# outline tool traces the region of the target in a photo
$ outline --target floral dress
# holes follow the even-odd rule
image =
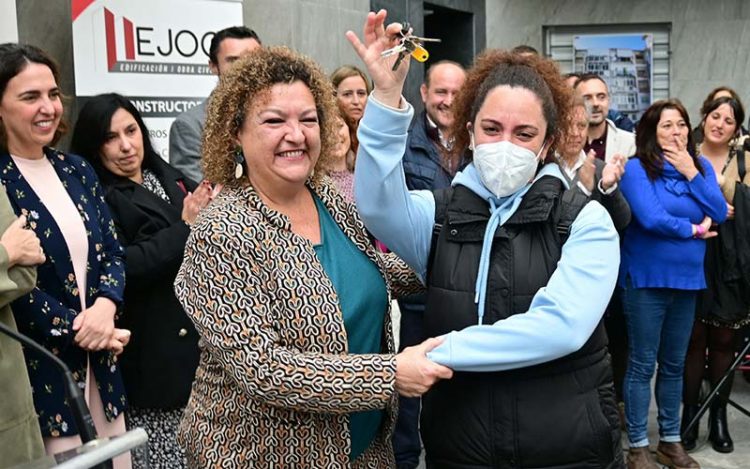
[[[82,158],[46,148],[45,154],[76,207],[88,238],[88,249],[85,270],[85,291],[81,296],[70,252],[58,225],[46,207],[21,173],[9,154],[0,153],[0,182],[5,186],[15,213],[26,215],[28,225],[38,236],[46,256],[46,262],[38,267],[38,279],[35,289],[12,303],[13,312],[20,331],[40,343],[66,363],[80,387],[85,388],[88,362],[98,385],[104,414],[109,421],[113,420],[125,410],[127,402],[116,356],[108,351],[89,353],[74,344],[72,327],[73,321],[82,308],[81,297],[89,308],[98,297],[106,297],[119,306],[122,302],[125,280],[124,273],[123,252],[117,240],[116,232],[94,171]],[[25,350],[25,356],[42,434],[46,437],[71,436],[79,433],[69,406],[66,402],[65,384],[59,371],[51,362]]]

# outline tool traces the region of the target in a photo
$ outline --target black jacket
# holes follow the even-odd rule
[[[750,290],[750,187],[742,183],[736,183],[735,194],[732,203],[735,209],[735,219],[726,221],[720,226],[720,238],[722,242],[722,261],[724,278],[728,280],[741,280],[745,291]]]
[[[150,163],[150,168],[156,175],[172,203],[166,202],[145,188],[125,178],[117,177],[99,168],[107,202],[117,229],[119,240],[126,250],[126,282],[124,312],[117,326],[130,329],[133,335],[121,358],[122,368],[128,398],[133,405],[144,408],[170,409],[183,406],[187,403],[199,356],[197,333],[175,296],[173,286],[177,271],[182,262],[185,244],[191,229],[181,220],[184,196],[196,188],[196,184],[156,156]]]
[[[616,468],[622,465],[619,423],[605,334],[601,323],[579,351],[551,362],[512,371],[479,373],[456,372],[451,380],[441,381],[423,396],[421,427],[428,468],[543,468],[554,469]],[[490,324],[527,311],[535,292],[547,284],[559,261],[564,235],[558,231],[563,209],[560,203],[563,191],[562,180],[545,176],[533,184],[515,213],[495,234],[491,255],[486,308],[483,323]],[[432,337],[475,325],[477,316],[474,291],[485,228],[490,215],[485,202],[462,185],[451,190],[443,217],[439,212],[444,195],[436,194],[436,222],[444,224],[437,239],[428,274],[428,297],[425,318],[426,335]]]
[[[410,190],[432,190],[450,187],[453,176],[443,165],[442,156],[437,144],[427,136],[427,123],[425,111],[415,117],[409,130],[407,142],[402,162],[407,185]]]

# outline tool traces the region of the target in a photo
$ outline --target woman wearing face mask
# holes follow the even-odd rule
[[[645,111],[636,131],[636,157],[630,159],[620,186],[631,208],[633,219],[624,234],[619,282],[624,289],[623,302],[629,342],[628,364],[623,388],[629,444],[629,468],[657,468],[650,455],[647,428],[653,372],[658,361],[655,396],[659,413],[659,443],[657,447],[658,462],[673,468],[696,468],[700,466],[684,451],[680,436],[680,406],[685,358],[695,313],[695,304],[698,291],[706,287],[703,264],[707,238],[717,235],[710,230],[713,221],[722,222],[727,216],[727,205],[720,191],[712,165],[703,157],[695,156],[688,114],[680,102],[675,100],[663,100],[655,103]]]
[[[750,322],[750,294],[747,290],[739,266],[750,254],[736,249],[735,240],[746,237],[748,214],[743,212],[736,216],[734,206],[744,207],[746,202],[735,198],[747,197],[744,190],[736,190],[738,184],[750,185],[748,154],[734,147],[740,135],[740,125],[744,118],[744,108],[740,102],[730,97],[720,97],[704,107],[705,113],[701,123],[704,139],[697,151],[710,162],[729,207],[729,220],[718,227],[719,236],[706,242],[705,270],[707,289],[699,293],[694,325],[685,366],[685,383],[683,401],[682,431],[695,416],[699,408],[699,391],[705,372],[708,356],[708,378],[712,386],[716,386],[733,361],[739,335],[737,331]],[[733,442],[728,430],[726,410],[726,400],[731,392],[732,382],[731,376],[720,392],[720,397],[713,401],[709,416],[709,440],[716,451],[726,453],[733,452]],[[682,441],[687,450],[695,447],[700,425],[696,424]],[[745,172],[744,179],[740,176],[740,158],[744,164]]]
[[[372,88],[365,74],[358,68],[352,65],[344,65],[335,70],[331,75],[331,79],[334,89],[337,102],[340,110],[349,129],[352,150],[356,153],[358,149],[358,143],[357,130],[367,102],[367,98]]]
[[[367,226],[425,279],[428,287],[424,329],[427,335],[444,335],[445,342],[428,354],[432,359],[455,370],[453,381],[439,383],[423,396],[421,431],[429,467],[566,467],[587,468],[620,467],[622,463],[617,412],[604,332],[600,321],[615,284],[619,259],[618,237],[609,215],[597,202],[573,208],[560,202],[566,181],[556,164],[541,165],[548,151],[559,138],[561,124],[569,120],[571,95],[553,62],[537,57],[491,51],[479,56],[453,106],[457,153],[470,144],[472,163],[456,176],[450,189],[435,192],[406,190],[401,162],[413,109],[401,96],[409,60],[392,72],[393,60],[381,60],[381,52],[397,44],[398,23],[384,28],[385,12],[368,14],[362,45],[353,32],[346,33],[376,84],[360,127],[361,146],[355,171],[358,182],[355,191],[358,207]]]

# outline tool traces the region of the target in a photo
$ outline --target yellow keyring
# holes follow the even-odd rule
[[[418,45],[416,45],[415,50],[411,52],[411,56],[415,59],[420,62],[425,62],[429,58],[429,54],[426,49]]]

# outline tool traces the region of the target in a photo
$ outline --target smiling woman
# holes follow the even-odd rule
[[[42,64],[30,63],[5,86],[9,97],[2,102],[3,106],[2,114],[3,128],[9,151],[18,155],[35,154],[40,147],[52,142],[57,134],[63,111],[60,92],[52,72],[48,66]]]
[[[746,238],[749,215],[743,208],[747,206],[750,175],[741,169],[750,167],[750,154],[743,149],[742,123],[746,113],[741,102],[732,96],[732,89],[721,87],[713,95],[723,94],[706,102],[701,109],[703,118],[699,127],[704,138],[697,151],[711,163],[728,206],[728,221],[718,226],[718,236],[706,241],[705,271],[707,288],[699,293],[694,324],[685,367],[685,393],[683,397],[683,431],[698,412],[700,388],[706,374],[713,387],[718,384],[734,359],[740,329],[750,322],[750,297],[744,276],[729,274],[742,270],[737,267],[745,264],[750,253],[745,249],[736,249],[730,240]],[[733,442],[729,433],[725,401],[731,392],[732,378],[722,386],[720,393],[722,398],[715,401],[709,415],[709,440],[715,450],[724,453],[733,451]],[[696,446],[700,424],[696,424],[683,441],[688,450]]]
[[[425,353],[439,343],[435,338],[394,355],[390,317],[391,291],[408,292],[421,288],[417,276],[393,255],[376,253],[353,205],[345,201],[325,174],[337,161],[339,123],[331,85],[315,63],[284,48],[265,48],[238,61],[215,89],[209,104],[203,147],[206,178],[226,186],[193,225],[175,285],[177,295],[202,338],[201,362],[179,432],[191,467],[212,467],[232,461],[232,467],[269,467],[288,460],[294,467],[393,467],[391,436],[396,391],[414,397],[440,379],[451,377],[451,371],[428,360]]]
[[[65,154],[49,147],[60,133],[63,108],[57,83],[57,65],[42,51],[29,45],[1,44],[0,49],[0,164],[3,169],[0,176],[16,213],[26,215],[30,226],[38,235],[48,260],[38,268],[38,285],[28,294],[17,299],[12,306],[20,330],[46,346],[68,365],[80,387],[84,390],[99,436],[112,436],[125,432],[124,413],[127,404],[116,356],[129,341],[129,331],[116,328],[114,322],[116,310],[123,300],[124,278],[123,252],[96,176],[90,165],[78,156]],[[28,356],[27,361],[30,379],[34,392],[34,401],[48,454],[69,449],[79,444],[78,432],[65,397],[65,389],[58,370],[50,363]],[[130,456],[126,455],[115,462],[117,468],[130,467]]]

